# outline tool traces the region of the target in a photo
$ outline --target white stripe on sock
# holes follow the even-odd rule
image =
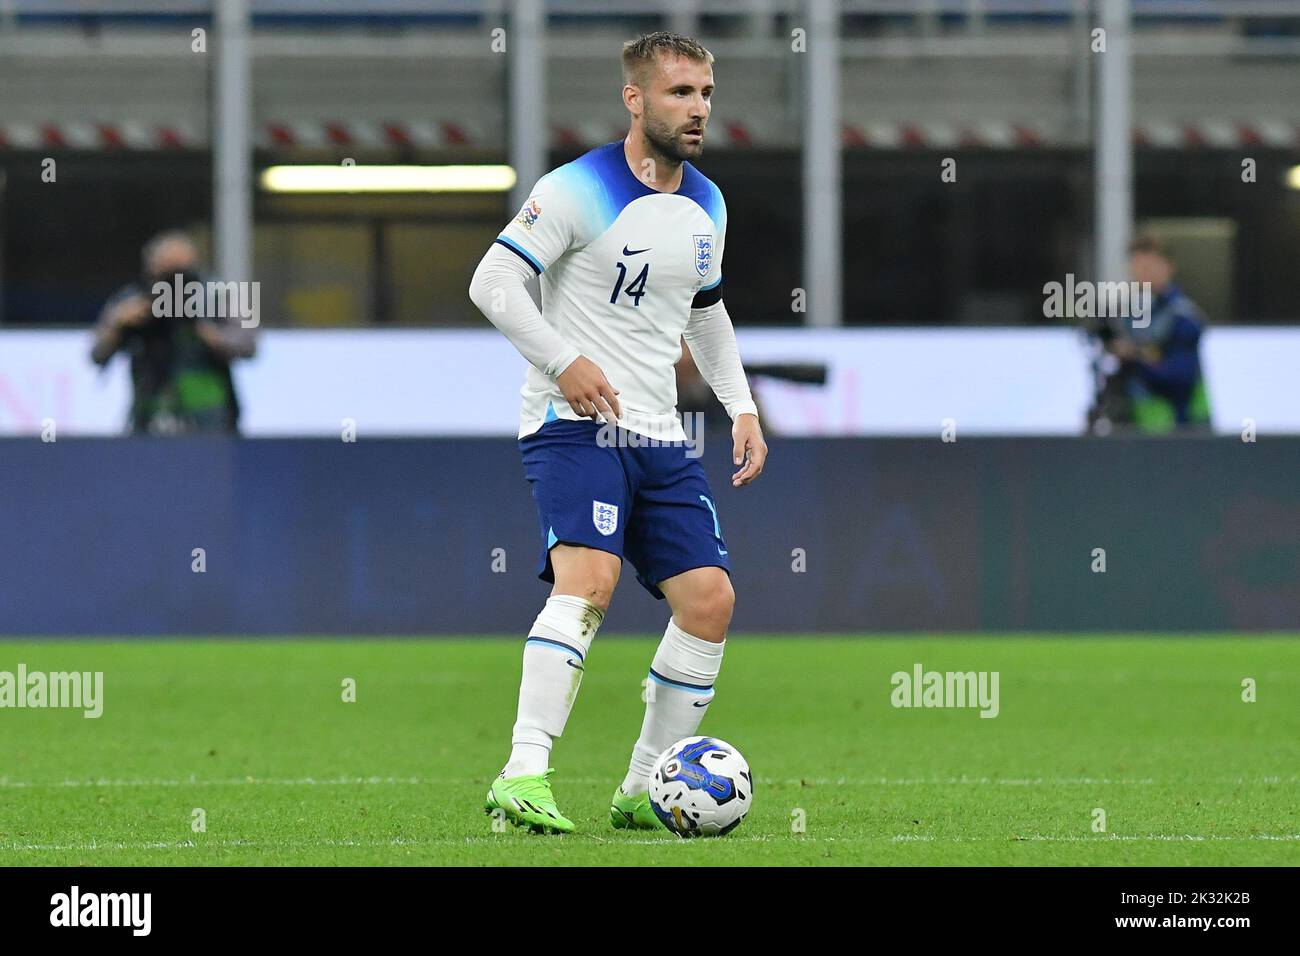
[[[579,597],[568,595],[556,595],[549,598],[530,630],[524,646],[523,667],[516,720],[512,734],[512,753],[502,773],[506,777],[541,774],[547,769],[553,740],[561,736],[579,690],[590,646],[604,615],[599,608]]]
[[[725,644],[706,641],[681,630],[671,618],[650,668],[665,679],[708,689],[683,688],[649,678],[646,708],[641,734],[633,749],[627,775],[622,785],[624,792],[631,795],[647,790],[649,773],[660,754],[677,741],[695,735],[713,696],[712,688],[720,670]]]

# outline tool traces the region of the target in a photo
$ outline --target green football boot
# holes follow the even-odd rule
[[[490,815],[499,809],[510,822],[516,826],[527,827],[532,833],[569,833],[574,831],[574,824],[559,812],[548,779],[555,771],[549,768],[543,775],[524,775],[495,780],[489,790],[485,803],[485,813]]]
[[[616,790],[611,802],[610,815],[612,826],[617,829],[634,829],[657,830],[666,829],[652,810],[648,793],[631,796],[624,794],[620,786]]]

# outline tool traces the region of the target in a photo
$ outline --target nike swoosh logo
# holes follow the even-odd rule
[[[571,659],[567,659],[566,662],[567,664],[575,669],[585,672],[585,669],[577,663]]]
[[[639,254],[650,251],[651,246],[640,250],[630,250],[626,244],[623,248],[623,255],[630,256]]]
[[[707,706],[711,703],[712,697],[707,700],[701,701],[692,702],[694,707],[703,707]]]

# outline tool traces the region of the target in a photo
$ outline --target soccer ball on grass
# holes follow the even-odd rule
[[[746,760],[733,746],[715,737],[697,736],[682,740],[668,748],[656,761],[650,775],[649,794],[652,809],[666,828],[680,837],[721,836],[733,831],[743,820],[751,805],[753,794],[752,776]]]

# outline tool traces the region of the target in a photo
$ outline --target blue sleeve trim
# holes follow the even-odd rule
[[[500,236],[496,238],[495,242],[501,244],[515,253],[525,260],[539,277],[543,273],[544,267],[531,254],[521,247],[504,236]]]

